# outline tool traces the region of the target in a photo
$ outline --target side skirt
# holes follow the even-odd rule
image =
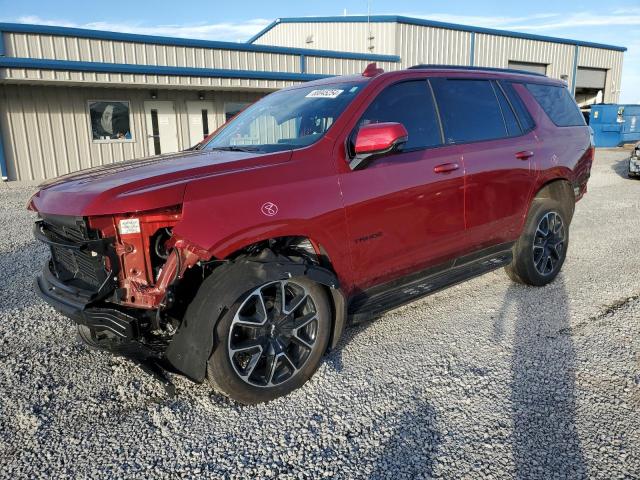
[[[418,273],[395,281],[373,287],[353,297],[349,303],[348,310],[349,319],[353,324],[368,320],[385,312],[406,304],[446,288],[505,266],[511,263],[513,258],[512,249],[513,243],[508,243],[485,249]]]

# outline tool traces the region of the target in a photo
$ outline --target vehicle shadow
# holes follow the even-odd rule
[[[400,412],[389,420],[393,423],[395,428],[394,433],[381,448],[379,455],[372,463],[373,470],[368,478],[374,479],[399,478],[413,479],[434,477],[434,468],[441,442],[441,438],[437,424],[437,415],[435,410],[424,398],[416,401],[414,406]],[[392,478],[390,472],[394,472]],[[401,476],[396,472],[402,472]]]
[[[509,321],[513,318],[513,347],[511,385],[511,396],[513,429],[512,440],[516,479],[579,478],[585,478],[588,473],[576,425],[576,382],[575,375],[576,355],[571,334],[570,319],[570,306],[563,279],[561,275],[550,285],[543,288],[533,288],[514,284],[508,288],[501,311],[496,319],[494,333],[496,337],[504,336],[509,328]]]
[[[628,179],[629,161],[629,155],[623,159],[617,161],[611,165],[611,169],[622,178]]]
[[[373,315],[368,319],[359,321],[358,323],[347,323],[337,345],[328,354],[324,356],[323,360],[330,368],[339,373],[343,371],[344,366],[342,357],[342,353],[345,347],[356,337],[363,333],[379,319],[384,315],[379,314],[377,315]]]

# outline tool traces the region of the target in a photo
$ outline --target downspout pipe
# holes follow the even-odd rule
[[[8,172],[5,154],[4,153],[4,146],[2,136],[2,130],[0,126],[0,170],[2,178],[2,181],[7,181],[8,179]]]
[[[2,177],[2,181],[8,181],[8,172],[6,160],[3,140],[2,135],[2,129],[0,124],[0,172]],[[4,39],[4,32],[0,30],[0,57],[5,56]]]

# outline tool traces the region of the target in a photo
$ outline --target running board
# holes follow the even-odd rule
[[[513,243],[463,257],[439,267],[433,268],[401,280],[375,287],[354,297],[349,305],[348,312],[351,321],[357,323],[370,319],[385,312],[416,300],[446,288],[505,266],[512,262],[513,256],[511,248]]]

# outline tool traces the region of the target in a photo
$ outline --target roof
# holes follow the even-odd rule
[[[478,73],[483,75],[494,75],[500,77],[522,80],[522,77],[530,77],[528,82],[562,85],[565,85],[564,81],[549,77],[543,74],[521,70],[506,68],[487,67],[477,66],[445,65],[434,64],[420,64],[409,67],[404,70],[385,72],[385,74],[390,74],[411,71],[425,71],[449,74],[464,73]]]
[[[366,53],[357,53],[338,51],[320,50],[264,45],[252,45],[247,42],[233,42],[189,39],[176,37],[156,36],[116,32],[99,30],[43,25],[8,23],[0,23],[0,32],[29,33],[58,36],[63,36],[140,43],[216,49],[296,55],[304,55],[312,57],[324,57],[372,61],[400,62],[400,58],[395,55],[386,55]],[[0,36],[0,56],[4,55],[1,34]]]
[[[247,43],[252,43],[269,31],[281,23],[364,23],[368,22],[379,23],[399,23],[455,30],[485,34],[518,38],[541,41],[620,51],[627,51],[626,47],[617,46],[563,38],[517,32],[436,21],[396,15],[374,15],[370,16],[339,16],[317,17],[290,17],[277,19],[248,40]]]

